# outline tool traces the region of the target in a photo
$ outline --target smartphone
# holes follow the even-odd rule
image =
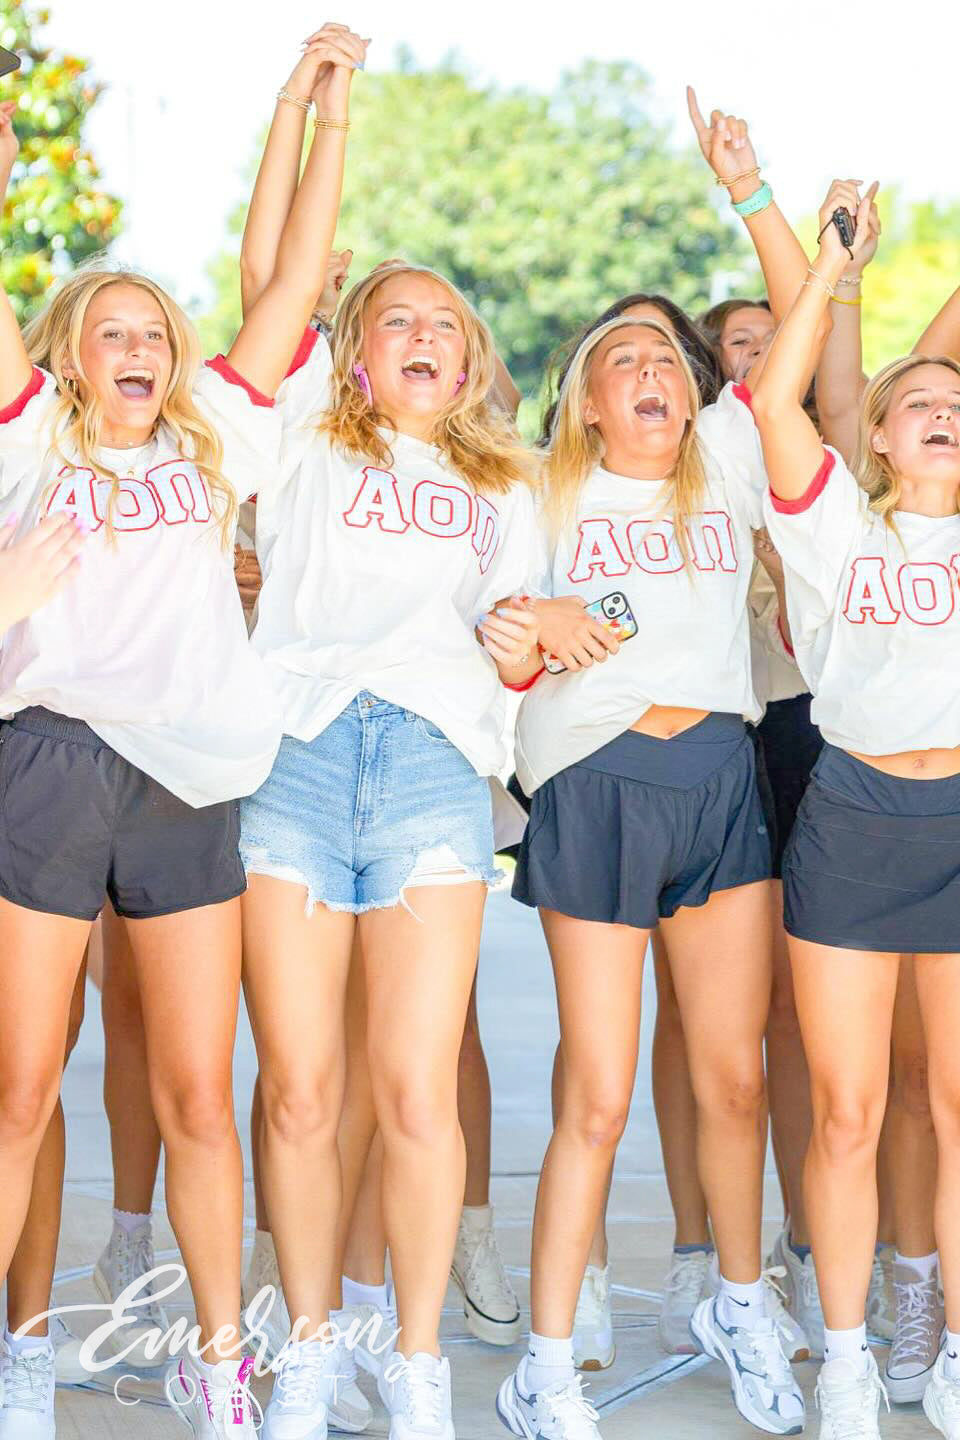
[[[840,239],[845,248],[851,249],[856,232],[855,224],[849,211],[844,207],[840,207],[833,212],[831,219],[837,230]]]
[[[621,643],[635,636],[638,632],[638,627],[626,596],[622,592],[616,591],[586,606],[586,614],[595,619],[615,636]],[[567,667],[554,655],[544,654],[544,666],[550,674],[562,673]]]

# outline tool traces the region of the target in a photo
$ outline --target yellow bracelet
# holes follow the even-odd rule
[[[277,94],[277,100],[287,102],[309,113],[313,101],[295,96],[290,93],[283,87]]]
[[[314,121],[315,129],[328,129],[346,132],[351,128],[351,122],[348,120],[340,120],[322,117],[317,117]]]
[[[862,306],[862,298],[858,297],[857,298],[845,299],[835,294],[831,297],[835,304],[836,303],[848,306]]]

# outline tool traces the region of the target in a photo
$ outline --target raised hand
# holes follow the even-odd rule
[[[718,110],[712,111],[709,124],[704,120],[693,87],[687,86],[688,110],[702,153],[719,180],[726,180],[757,167],[757,160],[746,121]]]
[[[348,275],[353,256],[352,250],[346,249],[340,252],[332,251],[328,262],[325,286],[317,301],[314,313],[315,317],[322,319],[327,325],[331,324],[339,302],[340,293]]]
[[[312,97],[316,105],[318,116],[329,118],[346,118],[349,92],[354,72],[363,68],[370,40],[359,37],[346,26],[333,22],[329,22],[304,41],[304,60],[313,59],[317,66],[312,87]]]
[[[819,238],[820,255],[834,267],[844,256],[851,267],[862,267],[859,257],[869,243],[876,250],[876,236],[879,232],[879,221],[875,219],[874,197],[878,188],[875,182],[861,200],[859,189],[861,180],[834,180],[820,209],[819,216],[820,233]],[[849,250],[843,244],[836,226],[832,222],[833,213],[839,208],[845,208],[855,222],[856,232]]]
[[[303,42],[303,53],[286,84],[286,89],[298,98],[306,100],[316,97],[314,93],[320,76],[336,66],[351,70],[362,67],[368,42],[354,35],[347,26],[334,22],[328,22]]]
[[[79,555],[86,538],[87,531],[74,516],[60,513],[47,519],[13,544],[15,522],[9,521],[0,530],[0,632],[46,604],[59,590],[80,562]]]

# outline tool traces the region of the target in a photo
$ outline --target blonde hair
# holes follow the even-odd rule
[[[546,493],[544,511],[549,531],[555,541],[564,529],[573,527],[582,490],[589,475],[603,457],[605,449],[603,438],[596,426],[589,425],[583,417],[592,360],[599,345],[611,334],[621,329],[644,327],[657,333],[675,354],[686,384],[690,414],[675,460],[666,478],[662,510],[673,514],[677,542],[686,567],[691,557],[686,523],[702,506],[705,484],[705,472],[695,424],[701,406],[695,375],[675,336],[664,326],[652,320],[620,316],[609,321],[586,336],[570,361],[558,399],[552,440],[545,467]]]
[[[200,364],[200,344],[192,324],[170,296],[150,279],[130,270],[85,267],[68,277],[45,307],[23,331],[29,359],[54,375],[59,393],[53,413],[51,443],[54,454],[72,468],[76,467],[63,451],[68,447],[81,463],[112,483],[106,520],[111,534],[121,478],[95,458],[102,442],[103,406],[90,386],[69,381],[63,367],[70,364],[83,379],[79,348],[86,312],[94,296],[111,284],[138,286],[154,299],[166,318],[173,364],[157,421],[167,426],[186,457],[194,462],[210,489],[224,547],[231,542],[238,511],[236,493],[222,472],[223,446],[218,432],[197,409],[192,392]]]
[[[318,421],[319,428],[347,453],[368,457],[381,465],[391,465],[394,459],[378,427],[391,423],[367,398],[353,371],[362,361],[365,309],[375,293],[389,278],[402,274],[424,275],[441,285],[451,297],[463,325],[466,344],[463,367],[467,379],[436,416],[431,439],[451,469],[481,493],[503,494],[518,482],[532,483],[535,459],[522,442],[512,421],[489,400],[495,377],[495,346],[488,328],[453,284],[431,269],[398,261],[379,266],[355,285],[340,306],[331,335],[333,362],[330,407]]]
[[[873,447],[873,435],[886,419],[894,391],[904,376],[924,365],[941,365],[960,377],[960,363],[946,355],[905,355],[902,360],[893,360],[875,375],[864,392],[853,472],[867,496],[868,508],[893,530],[897,529],[894,512],[900,503],[903,488],[901,479],[888,455],[880,455]]]

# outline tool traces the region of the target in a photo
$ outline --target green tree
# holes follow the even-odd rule
[[[106,247],[118,230],[121,203],[98,187],[99,171],[81,139],[85,121],[101,90],[89,77],[87,61],[39,46],[35,37],[36,28],[49,22],[49,11],[18,0],[0,0],[0,44],[22,56],[22,68],[3,82],[3,93],[19,95],[14,125],[22,147],[0,217],[0,276],[21,321],[27,319],[39,306],[55,274]]]
[[[450,62],[419,74],[406,62],[390,73],[361,77],[354,89],[348,169],[337,244],[355,249],[354,276],[362,275],[380,260],[396,254],[434,267],[460,287],[488,322],[519,386],[528,394],[536,391],[550,352],[618,295],[637,289],[660,291],[693,308],[707,304],[713,270],[742,268],[745,251],[739,232],[720,213],[700,155],[672,144],[668,131],[651,117],[651,82],[635,65],[587,63],[563,79],[552,96],[479,87]],[[217,298],[205,335],[210,343],[228,343],[238,319],[236,259],[221,257],[212,271]],[[233,219],[234,235],[242,229],[243,213]]]

